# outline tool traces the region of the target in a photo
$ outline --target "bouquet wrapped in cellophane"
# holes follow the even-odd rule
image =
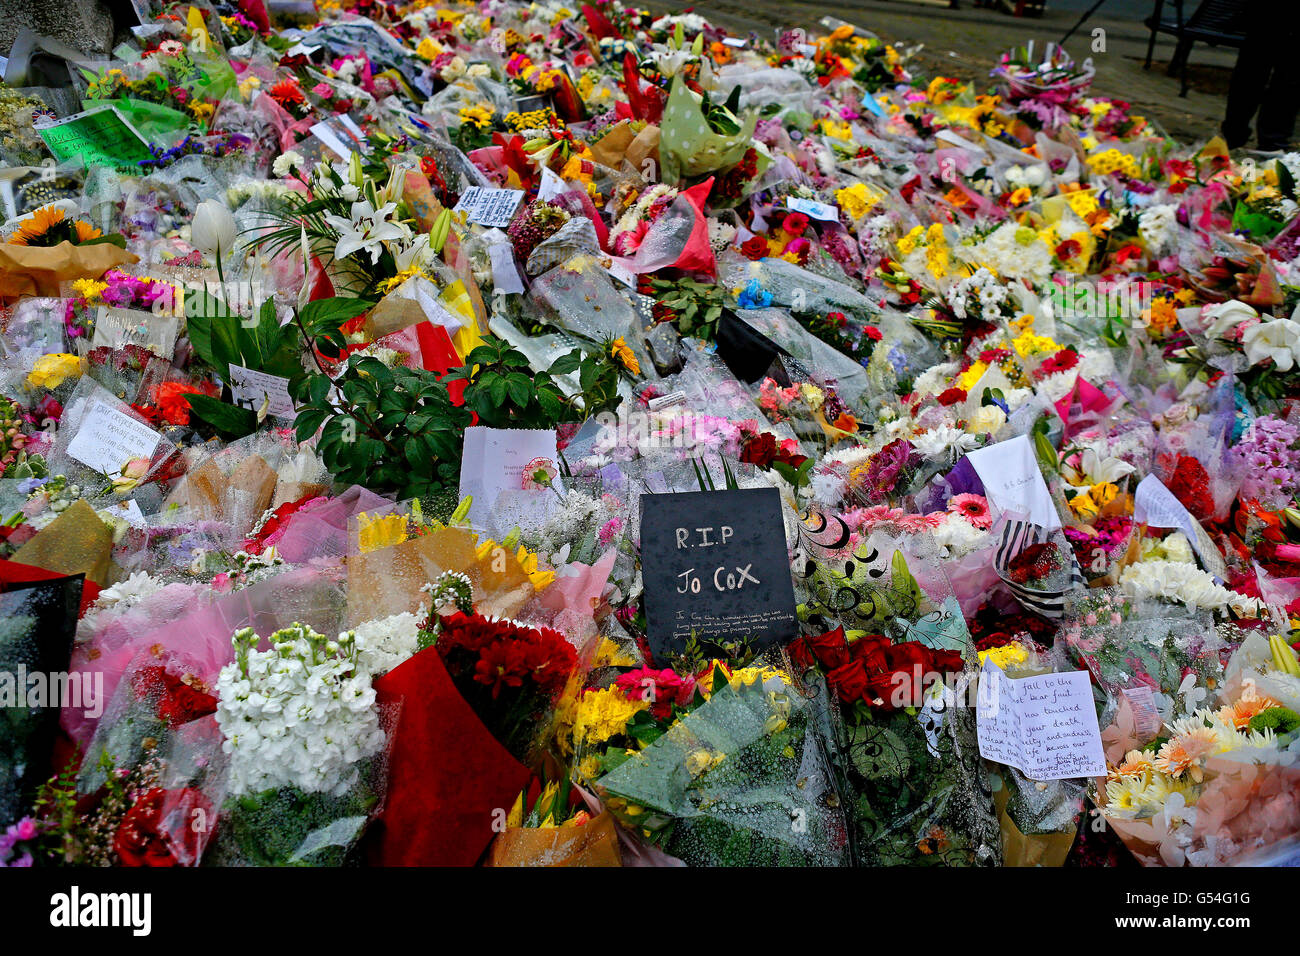
[[[856,543],[843,518],[811,512],[802,525],[800,565],[796,567],[804,601],[799,610],[807,633],[790,648],[802,682],[835,696],[834,726],[835,767],[843,796],[853,860],[858,865],[970,865],[999,863],[1001,852],[996,819],[976,743],[974,712],[965,699],[974,668],[974,655],[961,610],[944,577],[934,546],[926,537],[881,525]]]

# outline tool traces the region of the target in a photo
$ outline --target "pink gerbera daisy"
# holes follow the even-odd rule
[[[952,496],[947,505],[949,511],[961,515],[975,527],[981,529],[986,529],[991,526],[992,520],[987,501],[983,496],[969,493]]]

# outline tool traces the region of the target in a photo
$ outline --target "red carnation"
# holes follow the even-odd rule
[[[969,394],[963,389],[956,387],[951,387],[942,392],[937,398],[940,405],[946,407],[965,401]]]

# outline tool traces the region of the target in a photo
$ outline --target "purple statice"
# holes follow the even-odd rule
[[[1284,507],[1289,503],[1293,491],[1300,479],[1300,427],[1271,415],[1256,417],[1246,430],[1241,440],[1232,450],[1232,459],[1239,469],[1242,477],[1240,493],[1243,499],[1257,499],[1265,508],[1274,509]]]

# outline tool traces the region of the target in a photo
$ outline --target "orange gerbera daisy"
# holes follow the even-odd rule
[[[1115,774],[1119,776],[1136,776],[1149,772],[1152,768],[1151,760],[1146,754],[1138,750],[1132,750],[1127,753],[1124,759],[1115,770]]]

